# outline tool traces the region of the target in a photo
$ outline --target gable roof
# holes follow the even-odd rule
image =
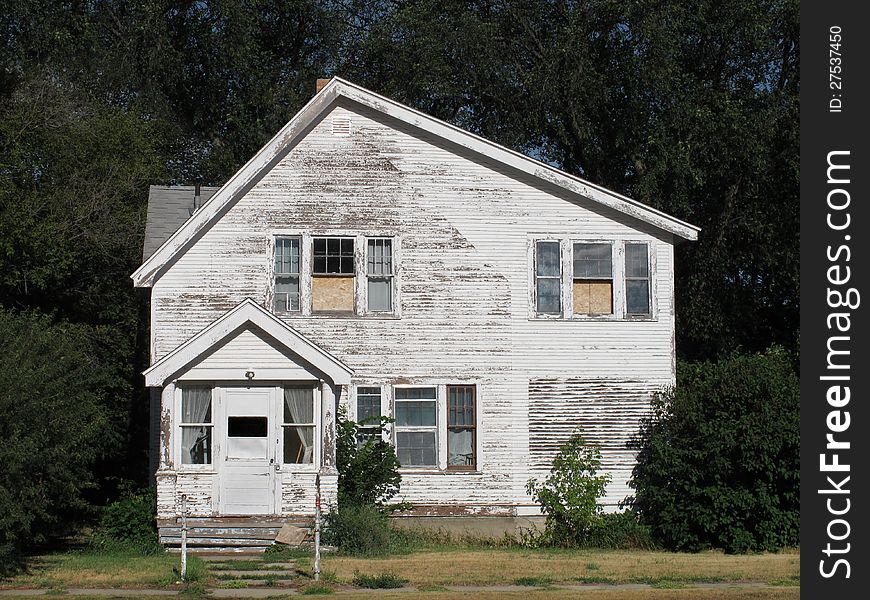
[[[246,326],[254,326],[274,339],[285,349],[296,355],[325,375],[336,385],[349,385],[353,372],[348,366],[248,298],[222,316],[143,372],[147,387],[162,386],[171,378],[182,371],[196,360],[223,342],[228,340]]]
[[[153,253],[192,216],[195,211],[195,186],[162,186],[150,185],[149,192],[146,227],[143,248],[143,261],[147,261]],[[201,186],[200,191],[200,206],[210,198],[220,188]]]
[[[654,226],[684,240],[695,240],[701,229],[658,210],[514,151],[337,77],[335,77],[318,93],[254,156],[221,187],[204,205],[156,250],[131,276],[138,288],[152,285],[164,268],[216,220],[230,204],[242,196],[283,157],[285,151],[293,146],[306,133],[307,127],[328,110],[339,97],[343,97],[522,172]]]

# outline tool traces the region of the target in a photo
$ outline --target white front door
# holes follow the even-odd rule
[[[224,429],[225,435],[223,459],[220,469],[220,495],[221,515],[272,515],[277,513],[278,504],[276,500],[277,490],[275,463],[277,459],[275,439],[278,433],[278,425],[275,421],[276,389],[271,387],[226,387],[225,392]]]

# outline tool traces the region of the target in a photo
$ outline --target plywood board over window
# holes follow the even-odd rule
[[[314,238],[313,243],[312,309],[315,312],[330,312],[353,313],[355,309],[355,273],[354,240],[350,238]]]
[[[609,315],[613,313],[612,249],[611,243],[573,243],[573,282],[572,286],[573,302],[573,313],[579,315]]]
[[[314,312],[354,312],[354,281],[353,277],[319,276],[315,275],[312,279],[312,308]]]

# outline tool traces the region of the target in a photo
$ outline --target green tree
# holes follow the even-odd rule
[[[521,2],[416,0],[365,4],[354,14],[369,32],[344,55],[339,71],[378,91],[575,174],[628,195],[702,227],[700,240],[677,248],[677,350],[688,359],[713,358],[740,348],[759,352],[774,343],[797,348],[799,294],[798,263],[798,4],[796,0],[747,0],[724,3],[711,0],[621,2],[614,0]]]
[[[653,412],[632,445],[639,455],[631,483],[635,493],[627,501],[662,544],[671,549],[695,551],[711,547],[723,548],[730,552],[774,550],[799,543],[799,382],[787,352],[776,348],[762,354],[735,356],[718,361],[696,364],[678,363],[678,387],[654,401]]]
[[[86,326],[54,323],[48,317],[31,314],[18,314],[0,309],[0,413],[3,417],[0,421],[0,463],[3,467],[0,471],[0,573],[7,572],[19,564],[25,550],[35,547],[51,534],[71,528],[89,514],[84,493],[97,484],[92,470],[95,462],[117,447],[123,430],[112,426],[105,390],[111,386],[110,375],[101,363],[95,341]]]
[[[610,474],[598,475],[601,463],[601,452],[597,446],[586,442],[580,433],[575,433],[561,447],[553,462],[549,475],[541,482],[533,478],[527,482],[526,489],[546,515],[546,538],[549,543],[571,546],[583,543],[603,510],[599,502],[610,479]]]
[[[346,506],[374,506],[381,507],[398,493],[401,477],[398,471],[400,465],[393,446],[380,439],[368,438],[360,445],[359,428],[358,424],[347,419],[343,406],[339,411],[337,422],[337,440],[336,447],[338,476],[338,500],[339,510]],[[381,426],[385,426],[389,420],[381,418]]]

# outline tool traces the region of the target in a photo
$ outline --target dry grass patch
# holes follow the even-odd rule
[[[351,580],[355,571],[366,573],[389,571],[408,580],[415,586],[460,585],[510,585],[518,578],[546,578],[554,582],[596,581],[605,582],[652,582],[662,579],[682,581],[764,581],[787,580],[799,577],[799,553],[795,551],[772,554],[748,555],[726,555],[720,552],[707,552],[695,554],[637,551],[576,550],[570,551],[488,549],[484,550],[441,552],[423,552],[387,558],[369,559],[327,555],[323,560],[323,567],[334,571],[341,580]]]
[[[586,591],[530,588],[522,591],[442,591],[422,592],[412,596],[426,600],[452,600],[456,599],[495,600],[575,600],[581,598],[592,600],[741,600],[796,600],[800,598],[800,590],[796,588],[786,589],[769,588],[751,589],[742,588],[722,589],[695,589],[673,590],[644,589],[640,590],[592,590]],[[378,600],[409,600],[408,592],[386,592],[382,590],[377,594]],[[341,600],[372,600],[371,591],[362,593],[341,593]]]
[[[0,588],[16,588],[20,587],[43,588],[71,588],[75,587],[92,588],[110,587],[127,588],[159,587],[174,583],[175,579],[172,568],[178,568],[180,557],[164,554],[145,556],[121,553],[110,553],[100,554],[80,552],[70,552],[43,556],[32,560],[27,572],[12,578],[0,581]]]

